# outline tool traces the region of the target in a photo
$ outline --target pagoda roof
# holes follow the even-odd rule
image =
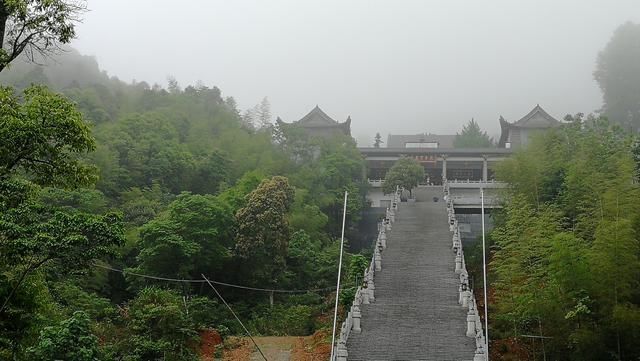
[[[508,125],[513,127],[528,128],[547,128],[557,126],[561,124],[561,122],[550,115],[538,104],[529,112],[529,113],[522,118]]]
[[[351,116],[347,117],[346,121],[341,123],[328,116],[317,104],[312,110],[298,121],[291,123],[286,123],[278,116],[276,120],[277,124],[284,126],[298,126],[311,131],[317,130],[320,131],[325,131],[328,129],[336,129],[345,134],[350,135]]]
[[[300,119],[297,123],[305,127],[320,127],[335,126],[341,124],[329,116],[317,105],[309,112],[309,113]]]
[[[529,112],[529,113],[520,119],[512,123],[508,122],[500,115],[499,121],[501,128],[501,134],[498,143],[499,147],[504,147],[509,137],[509,129],[514,128],[539,129],[546,129],[559,126],[563,123],[553,117],[548,113],[538,104]]]

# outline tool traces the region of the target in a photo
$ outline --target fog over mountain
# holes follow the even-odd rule
[[[202,80],[206,85],[218,85],[225,95],[234,96],[242,109],[256,105],[265,95],[270,99],[273,114],[288,122],[299,119],[317,104],[339,122],[351,114],[353,135],[362,146],[371,143],[375,134],[432,132],[453,133],[472,117],[493,136],[499,133],[498,116],[513,121],[526,114],[538,103],[558,119],[569,113],[594,111],[602,105],[601,93],[592,76],[597,54],[606,44],[615,28],[626,21],[640,21],[640,4],[635,0],[541,1],[323,1],[248,1],[88,0],[89,11],[77,29],[78,38],[72,45],[84,54],[95,56],[103,69],[126,81],[136,80],[166,84],[167,76],[172,75],[183,85]]]

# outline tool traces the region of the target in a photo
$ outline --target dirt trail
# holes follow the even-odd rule
[[[269,361],[318,361],[328,359],[330,349],[329,345],[325,344],[320,336],[314,335],[315,336],[299,337],[288,336],[284,337],[254,337],[256,342]],[[224,361],[263,361],[262,357],[248,338],[242,340],[242,346],[232,350],[226,351],[224,357]]]

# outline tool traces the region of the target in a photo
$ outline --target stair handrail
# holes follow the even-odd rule
[[[398,185],[394,194],[392,205],[386,210],[384,219],[378,223],[378,232],[371,260],[364,272],[364,276],[362,285],[357,287],[353,302],[345,319],[341,325],[339,338],[334,350],[334,357],[332,361],[347,361],[348,353],[346,345],[351,332],[361,332],[360,317],[361,319],[360,306],[363,304],[369,304],[375,300],[375,287],[374,280],[375,272],[381,270],[382,253],[386,246],[386,233],[391,230],[391,226],[395,221],[395,213],[397,212],[400,201],[400,189]]]
[[[446,204],[449,224],[452,234],[452,249],[455,256],[455,273],[459,274],[460,281],[459,288],[459,303],[463,308],[467,309],[467,327],[466,336],[471,337],[475,339],[476,346],[473,361],[483,361],[487,360],[484,348],[485,342],[485,338],[475,296],[470,286],[460,231],[455,211],[453,200],[450,196],[449,191],[449,183],[445,177],[443,180],[443,191]]]

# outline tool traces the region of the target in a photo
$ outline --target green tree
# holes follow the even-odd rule
[[[56,326],[45,327],[41,332],[37,344],[28,350],[30,360],[41,361],[59,360],[62,361],[95,361],[101,358],[97,337],[91,333],[90,323],[90,319],[84,312],[76,311],[71,318],[65,320]]]
[[[321,209],[310,200],[311,196],[307,190],[296,188],[295,196],[288,219],[290,225],[293,230],[303,230],[312,237],[321,240],[324,234],[326,224],[328,223],[328,216],[322,212]]]
[[[413,188],[415,188],[424,178],[424,168],[418,161],[412,158],[402,157],[396,161],[386,174],[383,189],[386,194],[395,192],[397,187],[403,188],[407,190],[411,193]]]
[[[107,211],[107,200],[102,192],[94,189],[76,189],[68,190],[57,188],[48,187],[43,189],[39,194],[42,203],[57,207],[71,211],[76,210],[93,214],[99,214]]]
[[[287,219],[287,214],[294,199],[294,189],[290,186],[287,178],[280,176],[276,176],[269,179],[263,180],[258,187],[247,196],[246,206],[240,209],[236,214],[237,229],[235,250],[238,255],[252,264],[254,277],[269,284],[274,284],[281,272],[287,252],[289,237],[289,225]]]
[[[120,209],[124,212],[124,221],[137,226],[140,226],[154,219],[166,206],[169,196],[161,188],[158,182],[153,182],[152,187],[134,187],[120,194],[121,205]]]
[[[101,215],[89,214],[82,211],[103,212],[105,204],[99,197],[70,191],[66,193],[54,188],[48,188],[42,193],[38,186],[66,187],[73,188],[82,185],[90,185],[96,180],[95,168],[83,162],[82,157],[95,148],[95,142],[80,113],[71,102],[42,86],[33,86],[25,89],[20,98],[11,88],[0,87],[0,275],[0,354],[10,353],[14,359],[22,356],[26,347],[34,341],[33,332],[52,322],[56,317],[54,302],[50,295],[50,283],[59,280],[59,275],[82,272],[97,259],[113,255],[115,247],[123,243],[121,217],[116,213]],[[12,5],[12,16],[32,16],[33,11],[52,11],[59,2],[39,2],[5,1],[0,4],[1,11],[6,11]],[[30,24],[19,24],[20,19],[10,19],[12,26],[25,26],[24,31],[31,32],[35,27],[56,26],[55,21],[65,18],[64,11],[59,14],[42,14],[29,20]],[[41,29],[30,38],[34,41],[47,41],[37,37],[49,30]],[[5,67],[13,55],[0,59],[0,69]],[[1,56],[8,56],[5,50]]]
[[[539,334],[550,337],[545,342],[548,357],[556,359],[581,360],[630,359],[640,356],[640,347],[627,335],[636,335],[640,330],[629,322],[640,315],[638,284],[640,276],[640,245],[637,237],[640,215],[636,200],[640,191],[638,183],[633,181],[637,177],[633,140],[617,126],[612,126],[604,119],[591,116],[584,118],[581,114],[567,118],[568,124],[536,136],[528,147],[504,162],[498,169],[498,178],[511,184],[505,193],[506,198],[505,211],[491,237],[494,241],[491,269],[496,278],[493,283],[495,299],[492,323],[495,337],[516,336],[520,333]]]
[[[90,265],[95,260],[114,253],[113,247],[123,243],[121,217],[118,213],[109,213],[103,216],[76,212],[70,213],[61,211],[42,205],[29,202],[14,208],[0,211],[0,244],[2,269],[15,274],[11,287],[2,293],[3,301],[0,313],[8,306],[14,293],[31,274],[46,265],[58,267],[59,272],[80,270]]]
[[[264,97],[260,104],[256,107],[257,111],[256,110],[257,121],[259,128],[264,130],[271,129],[272,125],[271,105],[267,97]]]
[[[594,72],[594,77],[603,92],[603,112],[608,118],[627,129],[636,132],[640,127],[640,65],[637,60],[640,56],[640,24],[628,22],[618,27],[604,49],[598,54],[596,70]]]
[[[47,56],[59,49],[59,45],[69,43],[75,36],[75,24],[79,21],[78,17],[85,9],[84,4],[78,1],[50,0],[1,0],[0,5],[0,71],[24,52],[30,60],[35,60],[37,56]]]
[[[202,273],[210,273],[220,270],[225,262],[230,256],[233,220],[230,208],[215,197],[210,195],[203,196],[184,193],[169,205],[167,216],[161,216],[145,225],[141,231],[141,249],[138,258],[140,270],[147,273],[168,277],[197,278]]]
[[[376,148],[380,148],[380,145],[385,142],[382,141],[380,133],[378,133],[380,132],[376,133],[374,140],[374,145],[372,145]]]
[[[494,145],[493,140],[487,135],[486,131],[482,131],[480,127],[476,121],[472,118],[463,128],[461,132],[456,134],[454,141],[454,148],[480,148],[493,147]]]
[[[193,323],[187,314],[180,296],[174,292],[155,288],[145,288],[138,293],[137,297],[128,304],[125,320],[128,333],[122,343],[116,344],[113,358],[129,361],[163,360],[172,361],[198,360],[193,351],[194,344],[199,340]]]
[[[30,180],[42,185],[78,186],[95,182],[94,168],[79,161],[77,155],[94,150],[95,144],[88,127],[73,104],[60,95],[56,94],[41,86],[35,86],[25,90],[22,103],[10,88],[0,87],[0,181],[5,181],[18,172],[27,174]]]

